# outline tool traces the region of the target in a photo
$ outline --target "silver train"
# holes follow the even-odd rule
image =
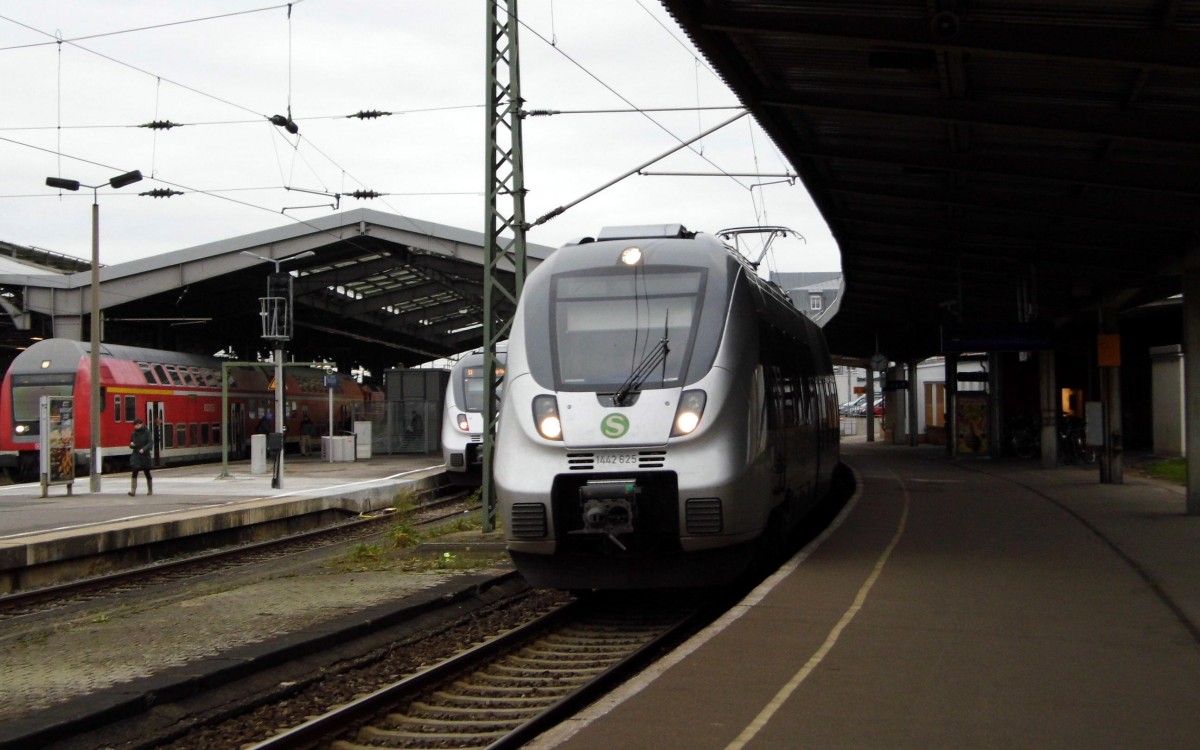
[[[484,427],[483,403],[484,393],[484,355],[481,349],[461,357],[452,368],[445,395],[442,419],[441,438],[446,471],[453,484],[471,486],[480,484],[482,476],[482,438]],[[504,348],[507,342],[501,342],[497,347],[496,378],[503,378]]]
[[[528,276],[513,323],[496,444],[496,493],[508,549],[522,575],[533,585],[561,589],[626,589],[716,585],[733,580],[759,560],[782,548],[802,517],[828,493],[839,457],[836,389],[824,336],[777,287],[762,280],[739,254],[711,236],[668,226],[607,228],[598,238],[559,248]]]

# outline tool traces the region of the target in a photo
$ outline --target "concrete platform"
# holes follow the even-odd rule
[[[1184,489],[1127,476],[1124,485],[1100,485],[1095,467],[1042,470],[1029,462],[946,459],[940,448],[848,443],[843,457],[860,479],[859,491],[831,529],[726,616],[642,677],[593,707],[577,720],[533,742],[529,747],[593,750],[627,747],[691,750],[746,748],[1195,748],[1200,738],[1200,517],[1184,516]]]
[[[143,555],[153,545],[228,529],[247,529],[321,513],[360,513],[390,507],[402,493],[437,486],[444,468],[440,454],[383,456],[352,462],[325,463],[318,457],[287,457],[280,489],[273,488],[271,474],[251,474],[248,462],[231,463],[224,478],[219,464],[154,470],[154,495],[146,495],[144,477],[139,483],[137,496],[129,497],[129,474],[102,476],[100,493],[89,493],[87,476],[76,481],[70,496],[64,486],[52,486],[44,499],[38,484],[0,486],[0,593],[65,577],[62,569],[76,561],[98,573],[122,554]]]

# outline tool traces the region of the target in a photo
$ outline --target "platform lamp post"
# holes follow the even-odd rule
[[[77,192],[81,187],[93,189],[92,224],[92,247],[90,289],[90,373],[89,444],[90,453],[89,492],[98,493],[102,490],[100,477],[102,464],[99,448],[100,418],[100,384],[99,349],[100,345],[99,262],[99,218],[98,189],[106,185],[116,189],[141,181],[143,177],[139,169],[110,178],[109,182],[96,185],[83,185],[79,181],[48,176],[45,182],[47,186]]]

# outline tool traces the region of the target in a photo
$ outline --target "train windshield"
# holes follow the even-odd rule
[[[464,411],[479,413],[483,412],[485,382],[483,377],[484,369],[482,364],[462,368],[462,391],[460,399]],[[502,381],[505,371],[503,364],[496,364],[495,373],[497,381],[497,395],[502,389]]]
[[[12,390],[12,417],[14,422],[36,422],[40,419],[39,405],[41,396],[64,396],[68,397],[73,395],[73,384],[53,384],[39,383],[35,385],[18,385],[14,383]]]
[[[553,281],[551,327],[555,380],[559,390],[618,390],[661,341],[666,338],[667,356],[645,379],[644,388],[678,387],[683,384],[695,339],[695,332],[700,316],[707,273],[704,269],[669,267],[617,272],[611,271],[559,275]]]
[[[484,381],[482,376],[483,368],[472,368],[464,373],[463,383],[464,393],[464,406],[466,411],[473,412],[482,412],[484,401]]]

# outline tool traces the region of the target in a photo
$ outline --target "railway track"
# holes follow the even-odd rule
[[[564,605],[533,622],[505,634],[252,747],[256,750],[289,750],[317,747],[333,750],[365,750],[369,748],[515,748],[563,720],[638,671],[663,652],[712,619],[715,607],[691,595],[659,597],[591,597]]]
[[[404,519],[417,528],[431,526],[456,518],[473,509],[468,503],[467,492],[453,489],[450,494],[434,497],[404,512],[389,511],[361,517],[336,525],[260,542],[221,549],[47,587],[0,596],[0,621],[36,614],[152,586],[183,580],[325,547],[368,538],[382,533],[388,525]]]

